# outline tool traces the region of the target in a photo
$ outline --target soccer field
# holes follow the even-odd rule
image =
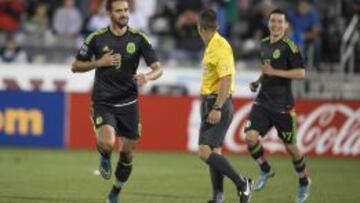
[[[93,174],[98,165],[98,154],[94,151],[47,150],[39,149],[13,149],[1,148],[0,153],[0,203],[40,203],[51,202],[102,203],[113,182],[104,180],[99,176]],[[207,167],[198,158],[195,154],[139,152],[136,154],[135,165],[132,176],[122,194],[121,203],[205,203],[210,196],[210,186]],[[313,181],[312,192],[308,203],[355,203],[360,201],[360,159],[340,159],[308,158],[308,164]],[[297,184],[297,177],[293,170],[291,162],[285,157],[282,158],[269,158],[277,174],[269,183],[264,191],[255,193],[251,202],[256,203],[292,203],[295,196]],[[253,177],[257,176],[258,170],[253,161],[247,156],[232,156],[228,156],[242,174],[248,174]],[[235,189],[227,179],[225,187],[226,203],[239,202],[235,195]],[[113,158],[113,165],[115,163],[116,154]]]

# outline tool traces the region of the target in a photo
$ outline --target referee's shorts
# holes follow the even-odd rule
[[[231,123],[233,116],[234,112],[234,108],[232,102],[231,95],[227,98],[221,109],[221,118],[220,122],[214,125],[207,122],[207,118],[216,100],[217,95],[208,95],[202,96],[201,111],[200,109],[201,119],[201,124],[199,134],[199,145],[207,145],[212,148],[216,148],[222,146],[226,133]]]

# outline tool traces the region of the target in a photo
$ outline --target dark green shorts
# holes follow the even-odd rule
[[[199,145],[207,145],[213,148],[216,148],[222,146],[224,138],[233,118],[234,110],[231,98],[228,98],[222,107],[221,112],[221,118],[220,122],[214,125],[210,124],[206,122],[208,115],[212,108],[216,100],[216,97],[204,97],[201,106],[201,123],[199,135]]]
[[[101,104],[93,104],[92,113],[92,119],[94,127],[97,129],[103,125],[107,124],[112,126],[115,129],[117,136],[125,137],[129,139],[135,140],[139,138],[141,131],[141,125],[139,119],[139,111],[138,102],[125,106],[119,107],[115,107],[107,105]]]
[[[278,112],[272,111],[258,104],[254,104],[251,111],[246,125],[245,132],[250,130],[254,130],[258,132],[262,137],[266,135],[269,130],[273,127],[275,127],[278,133],[279,138],[286,144],[296,144],[296,116],[295,112],[282,113]]]

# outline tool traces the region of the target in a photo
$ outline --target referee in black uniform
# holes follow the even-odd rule
[[[293,41],[286,36],[286,31],[289,25],[287,15],[284,11],[277,9],[270,13],[268,25],[270,36],[262,40],[261,46],[262,74],[259,80],[250,84],[250,89],[255,92],[260,84],[261,88],[250,113],[247,125],[245,129],[246,133],[246,140],[249,151],[258,164],[261,170],[261,174],[255,185],[255,190],[259,190],[263,189],[268,179],[274,176],[274,172],[267,161],[264,156],[264,150],[259,140],[259,136],[264,136],[272,127],[276,128],[279,137],[283,142],[287,151],[290,155],[292,159],[294,167],[299,176],[299,188],[296,200],[297,203],[303,203],[309,195],[310,180],[306,168],[304,157],[299,150],[296,144],[296,115],[294,109],[294,101],[291,89],[291,79],[304,79],[305,75],[304,64],[298,48]]]
[[[141,126],[139,117],[138,96],[138,87],[143,85],[149,81],[157,79],[162,75],[162,69],[158,59],[152,47],[147,38],[143,33],[128,27],[129,9],[129,3],[125,0],[108,0],[106,3],[107,12],[111,20],[111,25],[95,32],[88,36],[80,49],[72,66],[72,72],[86,72],[95,69],[95,79],[92,97],[92,115],[93,123],[96,129],[97,148],[101,156],[99,170],[104,179],[110,179],[112,174],[111,158],[116,136],[120,137],[121,146],[119,160],[117,164],[115,172],[116,180],[114,185],[107,198],[107,202],[112,203],[117,203],[119,199],[118,196],[121,189],[129,177],[132,169],[133,152],[141,132]],[[144,57],[146,64],[152,69],[147,73],[137,73],[140,57]]]

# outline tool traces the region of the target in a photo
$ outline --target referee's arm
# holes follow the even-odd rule
[[[214,105],[215,105],[221,108],[225,102],[229,95],[231,84],[232,75],[227,75],[221,78],[220,77],[219,83],[219,87],[217,95],[217,97],[216,101]]]

